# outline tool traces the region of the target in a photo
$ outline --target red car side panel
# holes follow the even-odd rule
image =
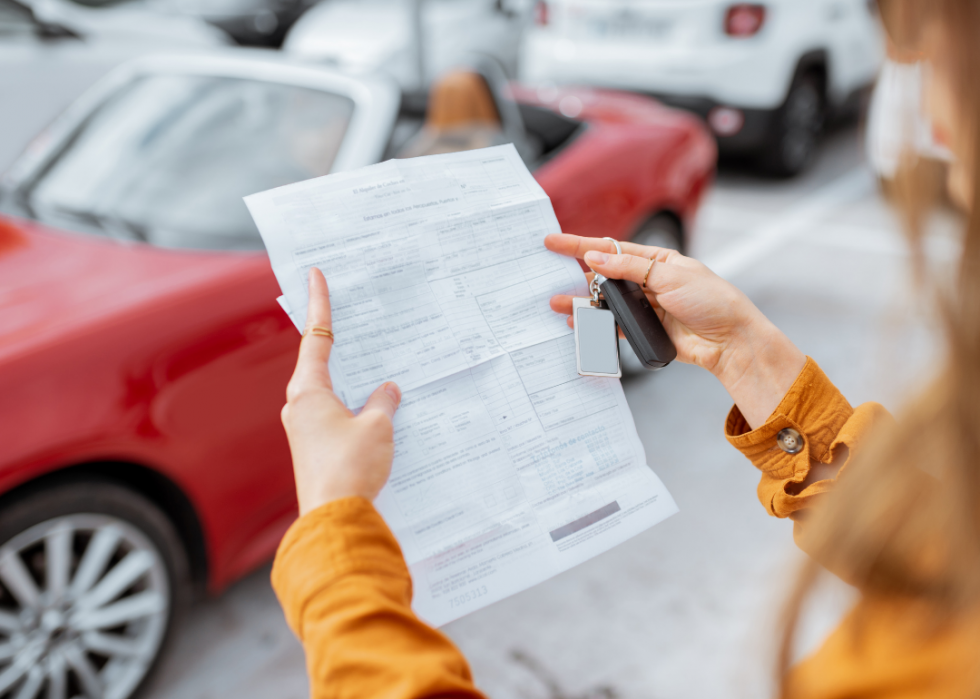
[[[588,123],[587,129],[551,161],[537,170],[535,176],[551,198],[563,232],[579,235],[627,240],[649,216],[665,210],[677,214],[689,231],[702,195],[714,174],[717,150],[714,141],[697,119],[687,114],[665,108],[650,99],[623,93],[580,88],[566,88],[553,92],[548,103],[543,103],[532,89],[513,86],[515,96],[523,102],[554,109],[567,98],[574,98],[583,108],[578,118]]]
[[[300,337],[274,301],[279,291],[265,255],[173,252],[47,232],[35,226],[18,226],[22,243],[0,255],[0,274],[16,303],[0,306],[0,491],[59,467],[100,460],[134,462],[155,468],[175,482],[193,502],[204,529],[213,588],[221,586],[272,551],[275,542],[258,555],[252,543],[269,527],[280,533],[295,503],[287,444],[278,417]]]

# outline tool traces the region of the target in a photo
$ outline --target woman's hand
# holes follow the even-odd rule
[[[743,293],[699,262],[668,249],[621,243],[624,254],[617,255],[610,240],[555,234],[546,237],[545,247],[557,253],[582,259],[595,271],[609,278],[630,280],[642,285],[649,269],[651,259],[655,260],[644,289],[678,351],[678,361],[699,365],[713,373],[726,387],[752,428],[763,425],[802,370],[807,358],[754,305]],[[554,311],[571,315],[572,297],[554,296],[550,303]]]
[[[333,393],[327,364],[334,341],[329,337],[309,333],[313,327],[331,329],[331,313],[328,289],[322,273],[314,267],[309,275],[309,302],[307,324],[294,373],[287,387],[287,402],[281,414],[291,450],[300,516],[332,500],[354,496],[373,500],[386,482],[390,473],[394,450],[392,419],[401,399],[400,389],[392,382],[381,385],[369,398],[359,415],[355,417]]]

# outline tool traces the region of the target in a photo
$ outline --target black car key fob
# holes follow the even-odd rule
[[[597,285],[631,347],[642,364],[649,369],[659,369],[664,367],[676,358],[677,352],[663,325],[641,287],[633,281],[609,279],[597,274],[593,283]],[[613,240],[616,245],[617,253],[622,254],[618,241]]]

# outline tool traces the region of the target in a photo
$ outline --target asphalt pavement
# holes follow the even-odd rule
[[[675,497],[681,513],[623,545],[545,583],[450,624],[444,630],[469,657],[478,685],[495,699],[611,699],[756,698],[771,695],[775,640],[781,609],[803,557],[793,546],[790,522],[769,518],[756,499],[757,472],[723,438],[723,423],[731,402],[716,380],[701,369],[675,364],[663,371],[629,379],[623,384],[651,465]],[[693,254],[748,293],[755,303],[825,370],[854,405],[874,399],[894,410],[930,376],[937,353],[924,303],[914,290],[902,231],[865,163],[858,127],[846,127],[830,135],[813,170],[792,181],[771,181],[740,169],[724,168],[704,205],[694,235]],[[268,581],[269,568],[265,566],[217,598],[197,604],[188,615],[147,696],[153,699],[269,698],[302,699],[308,693],[302,649],[286,626]],[[850,604],[854,593],[838,581],[824,580],[809,607],[796,650],[800,655],[815,647]],[[944,221],[927,248],[941,269],[955,256],[957,244],[949,221]]]

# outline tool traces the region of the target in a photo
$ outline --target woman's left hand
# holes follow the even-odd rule
[[[346,497],[362,497],[373,501],[389,478],[394,452],[392,418],[401,400],[400,389],[390,381],[376,389],[358,415],[354,416],[333,392],[328,367],[333,338],[308,332],[315,327],[331,330],[332,326],[329,294],[325,278],[317,268],[310,270],[307,324],[294,373],[287,387],[287,402],[281,413],[292,456],[300,516],[330,501]]]
[[[804,367],[807,358],[742,292],[701,263],[672,250],[622,243],[623,254],[612,254],[610,241],[554,233],[545,238],[545,245],[550,251],[584,260],[593,270],[609,278],[630,280],[642,286],[676,348],[678,361],[699,365],[713,373],[727,389],[751,426],[756,427],[764,423]],[[555,312],[572,315],[572,298],[565,295],[552,297],[551,306]]]

